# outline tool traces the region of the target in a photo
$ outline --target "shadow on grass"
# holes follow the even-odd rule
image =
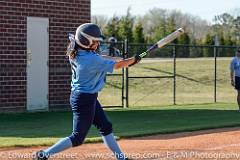
[[[191,109],[171,109],[165,110],[161,109],[145,110],[136,110],[129,109],[125,110],[111,110],[106,112],[113,123],[114,127],[114,132],[116,136],[125,137],[131,137],[148,135],[159,134],[173,133],[206,129],[228,127],[233,127],[240,126],[240,113],[236,111],[232,110]],[[59,138],[67,136],[71,134],[72,124],[72,116],[71,112],[49,112],[45,113],[32,113],[10,114],[0,114],[0,137],[35,138],[41,138],[48,137]],[[96,129],[91,129],[88,137],[100,137]],[[188,135],[182,134],[183,137]]]
[[[185,76],[178,74],[176,74],[176,76],[181,78],[186,79],[190,81],[205,85],[209,85],[208,84],[198,80]],[[172,75],[174,74],[171,72],[166,71],[159,69],[147,67],[144,67],[144,69],[148,69],[149,70],[158,72],[167,74]]]
[[[107,81],[106,84],[114,88],[118,89],[122,89],[121,84],[117,85]]]

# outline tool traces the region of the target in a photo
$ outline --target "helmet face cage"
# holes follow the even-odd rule
[[[91,23],[88,23],[81,25],[77,28],[75,36],[76,43],[80,46],[84,48],[89,49],[93,43],[93,41],[102,41],[103,39],[102,33],[100,29],[97,25]]]

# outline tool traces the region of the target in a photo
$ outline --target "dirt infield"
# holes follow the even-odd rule
[[[209,130],[193,132],[188,132],[172,134],[151,136],[127,139],[123,139],[119,141],[119,143],[124,151],[131,159],[162,160],[171,160],[175,159],[180,160],[214,159],[224,159],[233,160],[240,159],[240,127],[235,128],[230,128]],[[96,159],[109,160],[114,160],[113,156],[105,146],[101,143],[94,144],[85,144],[79,147],[73,148],[66,151],[51,158],[57,160],[92,160]],[[35,147],[31,148],[22,148],[0,149],[0,159],[3,160],[25,160],[31,159],[32,155],[31,153],[40,149],[44,149],[46,147]]]

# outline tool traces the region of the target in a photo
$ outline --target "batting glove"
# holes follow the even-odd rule
[[[142,58],[146,55],[146,52],[144,52],[140,54],[136,54],[134,57],[135,59],[134,63],[133,63],[130,65],[128,66],[132,66],[140,62]]]

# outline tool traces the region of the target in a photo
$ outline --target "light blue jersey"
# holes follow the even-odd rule
[[[74,59],[70,59],[70,61],[72,68],[72,79],[71,86],[73,91],[78,91],[84,93],[96,93],[98,92],[104,87],[105,83],[105,79],[107,72],[112,73],[114,68],[115,61],[111,60],[105,59],[101,56],[97,54],[93,51],[88,51],[80,50]]]
[[[238,77],[240,77],[240,58],[236,57],[235,56],[232,60],[230,65],[230,69],[234,71],[234,75]]]

